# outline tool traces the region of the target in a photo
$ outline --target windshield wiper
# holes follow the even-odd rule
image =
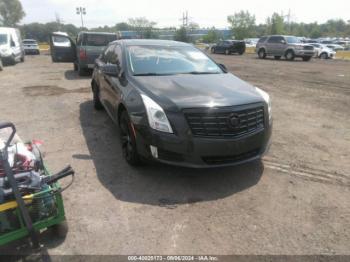
[[[193,71],[189,72],[181,73],[183,74],[191,74],[195,75],[206,74],[218,74],[221,72],[215,72],[201,71],[203,72],[199,71]]]
[[[132,75],[134,76],[160,76],[173,75],[171,74],[165,74],[157,73],[153,73],[149,72],[151,73],[142,73]]]

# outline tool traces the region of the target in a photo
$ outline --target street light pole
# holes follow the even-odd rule
[[[83,15],[86,15],[86,8],[84,7],[77,7],[76,10],[77,15],[80,15],[81,17],[82,29],[84,28]]]

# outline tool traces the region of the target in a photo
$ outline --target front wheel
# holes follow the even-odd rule
[[[133,127],[129,117],[127,111],[123,111],[120,118],[120,138],[122,149],[124,159],[132,166],[137,166],[141,164],[140,156],[139,155],[137,151],[136,140]]]
[[[100,91],[98,86],[94,83],[92,85],[93,98],[94,108],[97,110],[102,110],[103,108],[103,106],[100,99]]]
[[[286,52],[285,56],[287,60],[292,61],[295,59],[295,55],[293,51],[290,50]]]
[[[211,48],[211,53],[214,54],[215,54],[215,48]]]
[[[1,58],[0,59],[0,71],[4,70],[3,69],[3,64]]]
[[[258,57],[261,59],[265,59],[266,57],[266,53],[264,49],[260,49],[258,53]]]
[[[311,56],[305,56],[301,59],[303,59],[303,61],[310,61],[311,60]]]
[[[25,55],[22,55],[20,59],[21,62],[24,62],[25,60]]]
[[[323,53],[320,55],[320,59],[327,59],[328,57],[327,53]]]

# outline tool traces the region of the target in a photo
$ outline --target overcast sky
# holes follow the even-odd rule
[[[115,0],[21,0],[23,6],[27,16],[23,19],[22,23],[38,22],[47,22],[55,20],[55,13],[58,13],[61,19],[66,23],[72,23],[78,26],[81,26],[80,17],[74,12],[77,6],[86,6],[87,14],[84,18],[85,24],[88,28],[109,25],[113,25],[119,22],[127,21],[129,17],[145,17],[157,23],[158,27],[175,26],[179,26],[182,13],[187,10],[192,21],[197,23],[204,27],[209,27],[214,26],[220,28],[228,27],[227,20],[227,16],[241,10],[246,10],[255,15],[258,23],[264,22],[267,16],[270,16],[275,11],[279,13],[287,14],[290,8],[292,20],[298,22],[317,22],[321,23],[333,18],[342,18],[345,20],[350,20],[350,0],[334,0],[330,1],[314,0],[293,0],[289,1],[281,0],[249,0],[245,1],[223,0],[206,1],[186,0]]]

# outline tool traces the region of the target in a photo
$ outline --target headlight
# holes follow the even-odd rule
[[[147,111],[148,120],[150,127],[156,130],[163,132],[169,133],[173,133],[173,131],[168,120],[166,115],[163,109],[155,102],[150,98],[147,96],[143,94],[141,94],[142,99]]]
[[[272,118],[271,105],[271,100],[269,94],[259,88],[256,87],[256,91],[261,95],[267,104],[268,106],[268,110],[269,120],[270,122]]]
[[[7,56],[11,55],[11,50],[7,49],[8,48],[4,48],[0,50],[0,52],[2,55]]]

